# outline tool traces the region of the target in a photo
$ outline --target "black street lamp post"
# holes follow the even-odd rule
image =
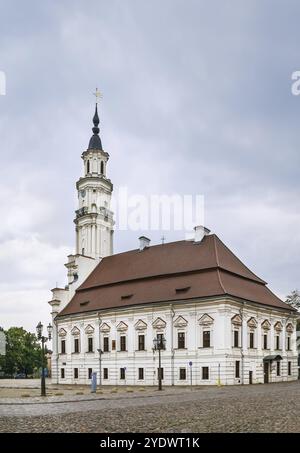
[[[99,385],[101,388],[102,384],[102,353],[103,353],[102,349],[97,349],[97,350],[99,354]]]
[[[49,340],[51,340],[52,334],[52,326],[50,323],[47,327],[48,337],[44,337],[43,334],[43,326],[41,322],[39,322],[36,328],[38,341],[41,341],[42,347],[42,362],[41,383],[41,396],[46,396],[45,372],[45,343]]]
[[[158,351],[159,355],[158,377],[158,390],[162,390],[162,377],[161,358],[161,350],[165,350],[166,340],[163,335],[158,336],[160,337],[154,338],[153,342],[154,346],[154,348],[153,349]]]

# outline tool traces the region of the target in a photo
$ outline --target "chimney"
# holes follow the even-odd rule
[[[150,246],[150,239],[144,236],[140,236],[142,237],[139,237],[140,244],[139,246],[139,250],[141,251]]]
[[[199,243],[202,241],[203,237],[209,234],[210,232],[210,230],[204,226],[200,225],[194,227],[195,233],[194,237],[194,241],[195,243]]]

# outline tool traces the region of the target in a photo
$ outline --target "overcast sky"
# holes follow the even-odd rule
[[[90,137],[94,103],[92,93],[97,85],[104,94],[100,109],[102,144],[110,156],[108,175],[116,187],[127,186],[130,193],[151,194],[203,194],[205,198],[205,222],[252,270],[269,283],[270,288],[282,298],[300,284],[300,193],[300,96],[291,95],[291,73],[300,69],[299,49],[300,35],[300,2],[288,0],[187,0],[31,1],[0,0],[0,70],[6,73],[6,96],[0,96],[0,142],[1,158],[0,199],[1,212],[0,233],[0,324],[6,328],[15,325],[33,330],[39,320],[49,323],[51,287],[66,285],[66,256],[74,251],[74,211],[77,207],[75,183],[82,173],[81,153],[86,149]],[[159,243],[161,232],[121,231],[115,233],[115,252],[136,248],[140,233],[150,235],[153,243]],[[183,238],[184,232],[165,233],[167,241]]]

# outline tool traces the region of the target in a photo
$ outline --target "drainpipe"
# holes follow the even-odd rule
[[[59,362],[58,343],[58,325],[57,321],[54,320],[54,323],[56,327],[55,341],[56,347],[56,384],[60,383],[59,382],[59,366],[58,362]]]
[[[243,308],[239,310],[242,321],[241,332],[241,368],[242,376],[241,383],[243,386],[244,382],[244,322],[243,324],[244,316],[244,308],[245,302],[243,302]]]
[[[170,305],[171,317],[172,317],[171,326],[171,385],[174,386],[174,353],[175,355],[173,340],[173,328],[174,322],[175,312],[173,308],[173,305]]]
[[[102,382],[102,352],[103,352],[101,348],[101,333],[100,328],[102,324],[102,321],[100,317],[100,315],[98,312],[98,319],[99,337],[99,347],[97,350],[97,351],[99,354],[99,385],[101,390]]]

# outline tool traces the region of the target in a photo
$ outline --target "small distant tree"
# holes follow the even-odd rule
[[[16,373],[23,372],[26,376],[33,373],[35,369],[41,367],[41,348],[35,335],[27,331],[21,327],[12,327],[5,331],[6,337],[6,355],[1,357],[0,362],[1,367],[5,374],[12,376]]]
[[[300,312],[300,291],[297,289],[296,289],[292,291],[290,295],[288,295],[286,299],[286,303],[287,303]],[[300,319],[297,319],[297,323],[296,328],[298,330],[300,330]]]
[[[288,295],[286,299],[286,303],[287,303],[297,310],[300,311],[300,291],[297,289],[295,289]]]

